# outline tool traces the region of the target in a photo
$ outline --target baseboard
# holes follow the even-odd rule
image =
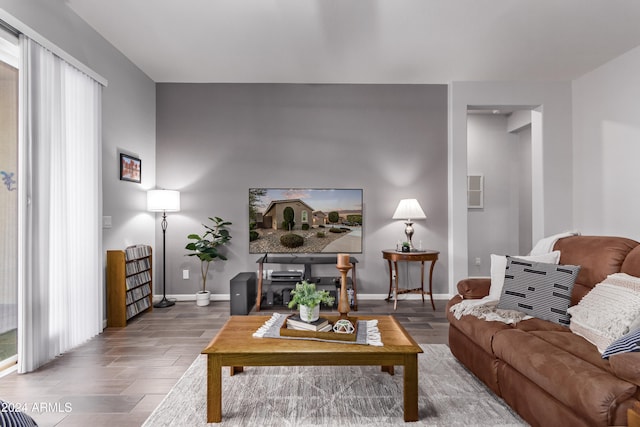
[[[166,298],[171,301],[196,301],[196,294],[167,294]],[[230,301],[230,294],[216,294],[210,293],[210,301]],[[154,295],[154,302],[162,300],[162,295]]]
[[[359,292],[358,297],[359,300],[385,300],[388,296],[388,294],[360,294]],[[418,294],[402,294],[398,296],[398,300],[420,300],[421,296]],[[434,294],[433,297],[434,300],[448,300],[452,297],[447,294]],[[429,299],[429,296],[425,294],[425,299]]]
[[[0,378],[1,378],[9,374],[17,371],[17,356],[13,356],[3,361],[3,364],[0,364]]]
[[[173,294],[167,295],[167,299],[175,301],[195,301],[195,294]],[[358,300],[384,300],[387,298],[387,294],[371,294],[363,293],[365,294],[358,293]],[[230,301],[230,294],[214,294],[212,293],[210,297],[210,301]],[[401,294],[398,298],[399,301],[404,300],[418,300],[422,298],[419,294]],[[448,300],[452,297],[448,294],[433,294],[433,300]],[[162,295],[154,295],[154,302],[162,300]],[[428,299],[427,295],[424,299]]]

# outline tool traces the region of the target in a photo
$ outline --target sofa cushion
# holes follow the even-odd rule
[[[501,255],[491,254],[490,258],[491,260],[490,272],[491,278],[491,284],[489,292],[489,296],[496,300],[500,299],[501,296],[505,278],[505,272],[507,265],[507,256]],[[549,253],[530,256],[517,256],[517,258],[524,259],[530,261],[558,264],[560,257],[560,251],[554,251]]]
[[[608,360],[615,375],[621,378],[633,383],[640,387],[640,353],[636,352],[632,352],[628,353],[621,353],[610,356]]]
[[[632,250],[627,254],[621,267],[620,272],[622,272],[636,277],[640,277],[640,244]]]
[[[483,320],[471,315],[463,316],[459,319],[456,319],[453,315],[450,310],[447,310],[447,317],[451,325],[455,326],[457,328],[470,340],[489,354],[493,354],[492,345],[493,335],[499,331],[512,328],[511,326],[501,322]]]
[[[564,327],[564,332],[552,331],[537,331],[531,332],[531,334],[546,342],[571,354],[578,358],[612,374],[615,373],[609,362],[601,357],[600,353],[595,346],[582,337],[573,333]]]
[[[526,331],[555,331],[569,333],[571,332],[565,327],[567,326],[560,325],[553,322],[536,318],[531,318],[517,323],[514,327],[521,330]]]
[[[494,337],[493,348],[496,356],[564,405],[570,408],[576,413],[589,420],[588,424],[608,425],[611,408],[615,408],[618,404],[634,396],[637,390],[635,385],[614,376],[608,372],[532,334],[515,329],[498,332]]]
[[[572,288],[581,266],[559,265],[525,260],[513,257],[507,257],[507,267],[505,271],[504,288],[497,308],[505,309],[518,310],[530,315],[544,320],[548,320],[559,324],[569,326],[569,316],[567,312],[570,303]]]
[[[604,352],[607,347],[618,338],[629,332],[631,326],[640,315],[640,279],[623,273],[618,273],[609,276],[583,297],[579,304],[570,308],[571,320],[571,331],[582,336],[597,346],[600,352]]]

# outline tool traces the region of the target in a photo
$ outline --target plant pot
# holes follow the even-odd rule
[[[311,308],[304,305],[300,305],[299,310],[300,308],[300,317],[302,321],[308,322],[312,322],[318,320],[320,311],[320,305],[316,305],[315,307]]]
[[[197,306],[208,306],[210,303],[210,292],[208,291],[203,291],[196,293],[196,302]]]

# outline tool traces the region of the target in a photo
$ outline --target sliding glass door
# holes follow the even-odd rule
[[[19,85],[18,54],[17,39],[9,35],[0,34],[0,370],[16,363],[17,348],[18,298],[18,184],[18,89]]]

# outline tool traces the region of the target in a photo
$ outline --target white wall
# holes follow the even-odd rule
[[[532,166],[531,162],[532,156],[532,128],[530,122],[529,125],[519,129],[516,134],[518,140],[519,174],[518,210],[519,226],[519,246],[517,254],[522,255],[529,253],[533,247],[532,234]],[[531,117],[530,111],[528,116]]]
[[[108,85],[103,91],[102,151],[103,195],[103,214],[112,216],[113,228],[103,230],[103,249],[121,249],[130,244],[143,243],[155,245],[155,217],[145,212],[146,206],[145,190],[155,186],[155,83],[66,6],[64,1],[22,0],[0,0],[0,7],[19,20],[108,80]],[[142,158],[142,184],[136,184],[119,180],[118,150],[125,150]]]
[[[640,216],[640,176],[638,172],[640,157],[640,47],[634,49],[573,82],[574,183],[573,187],[574,201],[574,220],[576,228],[585,234],[617,235],[640,240],[640,228],[637,223]]]
[[[528,110],[517,110],[508,116],[507,131],[516,135],[518,139],[519,175],[518,213],[519,221],[519,248],[517,254],[526,254],[530,252],[533,246],[532,237],[533,226],[532,220],[532,119],[533,111]],[[540,133],[539,128],[535,131]]]
[[[63,1],[26,0],[0,0],[0,8],[32,29],[109,81],[102,93],[102,153],[103,215],[112,216],[113,228],[103,230],[102,253],[105,261],[107,249],[122,249],[128,245],[139,243],[149,244],[155,247],[155,231],[157,223],[154,216],[146,212],[146,189],[155,186],[155,83],[69,9]],[[142,184],[119,181],[118,150],[138,155],[142,160]]]
[[[496,82],[454,82],[449,85],[449,228],[449,244],[450,292],[455,293],[456,282],[468,276],[467,211],[466,207],[467,145],[467,106],[539,106],[543,112],[542,138],[544,146],[531,148],[534,154],[533,163],[541,165],[539,173],[533,172],[535,179],[532,183],[534,204],[532,209],[536,214],[533,221],[534,239],[572,228],[573,208],[571,194],[572,188],[571,87],[570,82],[539,83]]]
[[[468,209],[468,271],[470,276],[488,276],[490,272],[490,254],[525,255],[532,249],[532,236],[531,111],[529,110],[517,110],[508,116],[501,115],[469,114],[467,125],[467,162],[469,175],[482,174],[485,180],[484,209]],[[480,258],[480,266],[476,264],[476,258]]]

